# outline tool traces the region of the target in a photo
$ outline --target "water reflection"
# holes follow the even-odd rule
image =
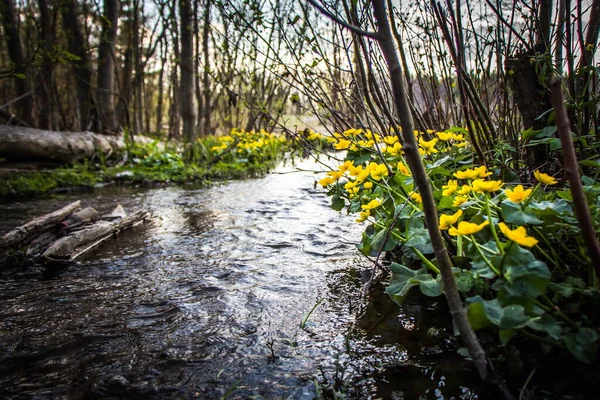
[[[28,397],[99,397],[218,398],[230,392],[235,399],[251,397],[313,399],[316,381],[321,389],[337,389],[357,398],[398,393],[428,395],[439,389],[440,396],[458,394],[462,388],[473,394],[471,370],[444,371],[444,359],[451,365],[469,365],[455,355],[454,343],[445,336],[430,336],[426,327],[444,325],[434,305],[417,299],[399,312],[380,291],[374,292],[365,304],[360,297],[361,286],[368,280],[369,266],[358,256],[352,243],[360,237],[361,227],[353,223],[353,218],[330,210],[328,198],[314,188],[315,175],[286,166],[262,179],[233,182],[209,188],[108,189],[79,196],[84,204],[105,213],[120,203],[129,211],[144,207],[154,212],[155,220],[109,239],[73,264],[50,270],[35,266],[0,272],[1,335],[0,342],[0,387],[5,395]],[[7,229],[34,215],[60,207],[74,198],[63,196],[52,200],[36,201],[0,206],[0,215],[8,215],[0,229]],[[302,330],[299,323],[314,304],[319,303]],[[308,162],[300,166],[306,170],[317,168]]]

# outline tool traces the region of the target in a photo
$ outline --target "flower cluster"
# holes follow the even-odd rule
[[[525,328],[562,346],[572,340],[574,323],[562,314],[557,317],[552,311],[556,307],[548,297],[554,270],[563,276],[578,268],[581,253],[578,248],[564,242],[564,236],[569,235],[576,244],[580,239],[568,192],[550,190],[559,183],[555,177],[538,170],[533,171],[529,182],[513,182],[504,179],[503,170],[495,165],[474,165],[476,158],[467,141],[468,131],[459,127],[441,132],[413,132],[433,190],[439,217],[439,228],[455,258],[454,272],[460,289],[467,294],[467,314],[475,329],[497,326],[505,342],[519,330]],[[436,296],[441,294],[440,272],[435,262],[423,214],[422,198],[416,186],[399,137],[400,128],[394,127],[383,136],[363,128],[353,128],[334,135],[334,149],[346,151],[343,163],[329,171],[317,182],[329,191],[334,209],[358,214],[357,222],[369,224],[358,247],[364,254],[373,256],[392,249],[400,256],[391,267],[392,277],[387,292],[394,301],[401,302],[411,287],[418,286],[427,295]],[[493,284],[494,291],[473,293],[474,287],[486,287]],[[415,259],[420,261],[423,268],[417,271],[407,267],[415,264]],[[598,337],[589,333],[594,342],[586,348],[592,348]],[[505,312],[512,314],[506,320],[499,317]],[[600,187],[595,194],[600,200]]]

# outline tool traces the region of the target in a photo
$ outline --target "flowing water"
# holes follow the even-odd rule
[[[7,230],[35,216],[51,211],[77,199],[105,214],[119,203],[129,212],[145,207],[153,213],[154,220],[112,237],[74,262],[60,267],[28,266],[0,270],[0,396],[11,398],[275,398],[311,399],[318,394],[328,398],[340,393],[351,398],[479,398],[484,393],[470,364],[459,355],[443,302],[412,296],[401,309],[390,302],[377,283],[365,299],[360,293],[371,275],[371,264],[358,254],[353,244],[359,240],[362,228],[349,216],[330,210],[328,198],[313,185],[318,176],[307,170],[320,168],[313,162],[302,161],[300,172],[288,164],[263,178],[232,182],[210,187],[104,188],[87,194],[60,194],[50,199],[0,204],[0,231]]]

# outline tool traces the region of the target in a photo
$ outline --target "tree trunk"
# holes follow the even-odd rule
[[[82,25],[80,21],[85,19],[81,12],[79,4],[76,0],[62,0],[61,6],[63,25],[67,37],[68,47],[68,51],[80,59],[71,61],[74,68],[75,82],[77,90],[77,100],[79,125],[78,129],[82,131],[88,130],[90,126],[92,105],[91,86],[92,73],[89,65],[88,48],[84,34]]]
[[[26,60],[20,33],[18,27],[18,16],[13,0],[3,0],[0,3],[0,17],[2,20],[2,25],[5,35],[6,43],[10,59],[14,66],[15,73],[25,74]],[[15,76],[14,78],[16,92],[14,97],[24,96],[18,103],[18,109],[17,113],[18,117],[26,123],[31,126],[33,121],[32,114],[32,96],[29,95],[23,96],[30,91],[30,85],[25,77],[19,77]]]
[[[44,51],[42,58],[42,65],[39,74],[38,81],[40,85],[37,98],[39,103],[38,112],[38,120],[37,127],[41,129],[48,129],[52,130],[56,125],[54,121],[54,114],[55,104],[53,100],[53,91],[54,81],[52,60],[47,56],[51,53],[54,34],[52,30],[53,25],[49,11],[49,5],[47,0],[38,0],[40,15],[41,46]],[[54,1],[51,0],[52,6],[54,6]]]
[[[514,99],[523,121],[524,129],[542,130],[547,124],[547,118],[537,118],[551,108],[550,102],[546,88],[541,84],[534,65],[529,61],[534,54],[530,51],[517,54],[513,57],[506,59],[506,67],[509,84],[514,92]],[[543,144],[534,146],[531,151],[535,162],[535,166],[539,166],[543,164],[547,161],[548,151],[548,146]]]
[[[211,101],[210,78],[210,62],[209,45],[210,23],[210,16],[211,0],[205,0],[205,5],[203,19],[203,34],[202,38],[204,57],[203,80],[203,112],[202,119],[203,121],[202,132],[204,136],[211,134]]]
[[[113,93],[114,69],[114,57],[116,34],[118,24],[119,0],[104,0],[104,14],[102,17],[102,38],[99,46],[98,63],[98,91],[97,95],[98,103],[99,120],[101,127],[100,132],[107,133],[115,133],[117,127],[114,108]]]
[[[98,135],[88,132],[65,132],[49,131],[5,125],[0,125],[0,157],[12,160],[47,161],[54,161],[64,163],[71,163],[85,159],[89,159],[100,153],[107,157],[118,152],[124,148],[123,137]]]
[[[156,133],[159,134],[162,130],[163,106],[164,77],[164,70],[166,66],[167,60],[167,54],[166,45],[163,44],[163,39],[161,39],[160,49],[161,55],[161,67],[159,71],[158,88],[158,95],[156,113]]]
[[[183,138],[188,143],[192,143],[195,138],[195,132],[196,110],[194,102],[194,89],[193,34],[193,28],[192,21],[193,13],[190,0],[179,0],[180,24],[181,24],[180,37],[181,48],[180,53],[180,76],[179,95],[181,114],[183,125]]]

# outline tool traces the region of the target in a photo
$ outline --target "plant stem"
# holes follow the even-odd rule
[[[491,230],[492,230],[492,234],[497,245],[499,250],[501,251],[502,247],[501,248],[501,243],[497,234],[494,223],[492,217],[490,206],[490,201],[491,201],[488,193],[486,193],[485,196],[485,207],[490,226]]]
[[[440,274],[440,270],[428,259],[418,250],[414,247],[409,247],[425,265],[426,267],[437,274]]]

